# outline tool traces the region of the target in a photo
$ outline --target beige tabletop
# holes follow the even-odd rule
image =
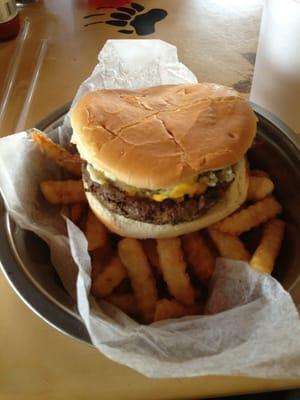
[[[114,10],[96,10],[87,6],[87,0],[42,0],[21,10],[22,23],[28,17],[29,22],[29,34],[24,45],[21,60],[0,132],[0,137],[14,132],[30,85],[42,39],[47,39],[47,48],[24,127],[30,127],[51,112],[72,99],[78,86],[90,73],[97,61],[97,54],[107,39],[116,38],[159,38],[177,45],[180,60],[188,66],[200,80],[214,81],[233,86],[247,96],[250,88],[263,0],[183,0],[139,1],[139,9],[123,27],[104,22],[119,19],[110,15]],[[298,387],[300,382],[243,378],[213,377],[167,380],[150,380],[129,369],[108,360],[93,348],[63,335],[45,323],[23,304],[5,280],[4,276],[0,274],[0,399],[7,399],[155,399],[182,399]],[[11,67],[11,63],[18,39],[0,43],[0,93],[3,94],[5,79]],[[154,9],[160,9],[153,14],[161,21],[150,23],[143,15]],[[105,14],[98,16],[84,17],[96,13]],[[98,22],[87,26],[91,22]]]

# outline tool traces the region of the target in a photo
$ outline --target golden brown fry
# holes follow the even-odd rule
[[[217,230],[234,235],[238,235],[255,227],[261,224],[274,217],[282,211],[282,208],[278,201],[272,196],[257,202],[249,207],[236,212],[223,220],[217,223],[213,227]]]
[[[251,176],[262,177],[264,177],[269,178],[269,174],[265,171],[257,169],[253,170],[250,170],[250,172]]]
[[[114,254],[114,252],[109,243],[107,243],[104,247],[95,249],[95,250],[90,253],[91,258],[91,262],[92,270],[91,272],[92,280],[93,282],[98,275],[110,261]]]
[[[96,278],[103,270],[104,269],[104,265],[102,262],[101,258],[98,257],[98,251],[100,251],[103,249],[96,249],[91,255],[91,267],[92,267],[91,271],[92,285],[93,285]]]
[[[269,178],[261,176],[262,177],[256,176],[250,176],[248,192],[247,196],[247,200],[251,201],[255,201],[260,200],[264,198],[272,193],[274,189],[274,185],[272,181]]]
[[[191,284],[189,276],[186,271],[186,264],[183,257],[183,253],[181,247],[181,240],[178,237],[174,238],[157,240],[157,250],[159,255],[160,265],[164,279],[172,296],[180,302],[187,305],[195,303],[195,291]]]
[[[84,232],[86,231],[86,227],[87,219],[89,208],[87,204],[85,204],[85,206],[83,210],[82,214],[79,221],[78,221],[77,225],[82,232]]]
[[[157,292],[156,283],[150,266],[141,244],[137,239],[125,238],[118,243],[118,250],[120,258],[128,273],[137,302],[139,308],[144,322],[151,323],[154,317],[155,308],[157,300]]]
[[[78,224],[80,220],[84,210],[84,204],[82,203],[75,203],[77,204],[72,204],[70,208],[70,218],[74,224]]]
[[[236,236],[230,235],[211,228],[209,228],[208,231],[212,240],[214,243],[220,255],[221,256],[227,258],[238,260],[248,261],[250,258],[250,254],[246,249],[242,241]]]
[[[284,222],[279,219],[273,219],[268,221],[263,228],[262,238],[260,243],[252,257],[250,261],[250,265],[259,272],[271,274],[273,270],[276,258],[280,250],[283,239],[284,233]]]
[[[135,317],[139,315],[139,311],[137,305],[137,301],[134,295],[130,293],[125,293],[127,294],[112,294],[104,299],[106,301],[114,305],[127,314]]]
[[[160,275],[161,273],[159,259],[156,246],[156,241],[153,239],[147,239],[141,241],[144,251],[146,254],[150,263],[156,270]]]
[[[53,204],[71,204],[75,203],[86,202],[86,198],[84,190],[82,180],[69,180],[59,181],[47,180],[49,181],[44,181],[40,183],[40,188],[43,194],[47,201]]]
[[[166,320],[164,319],[179,318],[185,316],[201,314],[203,311],[203,305],[199,303],[194,304],[190,305],[184,305],[173,299],[172,300],[166,299],[162,299],[157,302],[155,312],[154,321]]]
[[[202,233],[198,232],[194,232],[189,234],[182,236],[182,242],[185,255],[187,259],[197,278],[202,281],[206,282],[210,279],[215,267],[215,257],[212,251],[208,246]]]
[[[53,160],[60,166],[64,168],[65,170],[78,177],[82,177],[81,166],[81,161],[78,155],[72,154],[67,151],[62,147],[54,142],[48,137],[44,134],[34,129],[31,134],[32,138],[39,146],[41,151],[47,155],[47,156]]]
[[[108,237],[108,232],[106,228],[103,224],[94,214],[90,209],[88,213],[86,224],[85,232],[88,243],[88,251],[92,251],[98,248],[104,247],[107,241]]]
[[[98,275],[92,283],[91,291],[94,296],[102,298],[110,295],[116,286],[118,286],[121,281],[126,278],[127,274],[126,270],[121,261],[117,255],[110,260],[110,261]]]

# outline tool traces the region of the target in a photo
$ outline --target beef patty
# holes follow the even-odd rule
[[[160,202],[153,200],[149,198],[135,195],[131,195],[109,182],[105,184],[100,184],[92,180],[87,170],[86,165],[83,165],[83,178],[85,182],[86,190],[93,193],[100,203],[112,212],[126,217],[131,219],[158,225],[170,224],[175,225],[179,223],[195,220],[205,213],[211,207],[217,202],[232,182],[220,184],[214,187],[209,187],[204,194],[195,195],[192,197],[186,196],[182,199],[166,199]]]

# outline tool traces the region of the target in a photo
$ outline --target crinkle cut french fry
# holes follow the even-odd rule
[[[101,251],[102,249],[96,249],[95,251],[91,252],[91,264],[92,270],[91,269],[92,285],[93,286],[95,280],[98,275],[103,271],[104,267],[104,266],[101,259],[100,260],[98,256],[98,252],[99,250]]]
[[[82,181],[80,180],[68,180],[58,181],[48,180],[40,183],[40,187],[41,191],[48,202],[52,204],[71,204],[75,203],[86,202],[86,197]]]
[[[42,152],[46,154],[50,158],[55,161],[58,165],[64,168],[65,170],[78,177],[82,177],[81,165],[81,161],[78,155],[72,154],[67,151],[61,146],[57,144],[44,134],[36,130],[32,130],[31,135],[32,139],[38,144]]]
[[[88,250],[91,251],[101,247],[104,247],[107,241],[108,237],[108,233],[107,229],[104,225],[94,214],[90,209],[88,213],[86,224],[85,232],[88,243]]]
[[[236,236],[224,233],[212,228],[208,228],[209,234],[217,249],[221,257],[228,258],[238,260],[248,261],[250,258],[250,254],[246,249],[242,241]]]
[[[170,293],[180,302],[184,304],[193,304],[195,301],[195,291],[191,284],[190,278],[186,271],[186,265],[181,247],[181,240],[177,237],[175,238],[157,240],[157,250],[159,255],[160,265],[164,279],[167,284]]]
[[[92,283],[91,291],[94,296],[102,298],[110,295],[114,289],[114,288],[118,286],[122,280],[126,278],[127,272],[120,259],[117,255],[110,260],[110,261],[98,275]]]
[[[81,217],[84,209],[84,204],[82,203],[75,203],[77,204],[72,204],[70,208],[70,218],[74,224],[80,223],[79,222]]]
[[[225,233],[234,235],[238,235],[255,227],[261,224],[274,217],[282,211],[282,208],[280,204],[275,198],[271,196],[257,202],[250,206],[246,208],[236,212],[223,220],[215,224],[213,227],[214,228]]]
[[[172,300],[168,299],[162,299],[157,302],[154,317],[154,321],[158,321],[167,319],[184,317],[185,316],[201,314],[203,311],[203,306],[201,303],[197,303],[189,305],[184,305],[173,299]]]
[[[191,233],[182,236],[182,243],[185,255],[194,273],[199,280],[206,282],[210,279],[215,267],[215,257],[212,251],[208,246],[202,233],[200,231]]]
[[[260,243],[253,255],[250,261],[250,265],[259,272],[271,274],[273,270],[276,258],[280,250],[283,239],[284,233],[284,227],[285,225],[283,221],[279,219],[273,219],[268,221],[263,228],[262,238]]]
[[[156,241],[153,239],[147,239],[141,241],[144,251],[150,263],[156,270],[160,275],[161,273],[160,265],[159,263],[159,259],[156,246]]]
[[[273,183],[269,178],[261,176],[250,176],[249,183],[247,198],[247,200],[251,201],[255,201],[260,200],[264,198],[272,193],[274,189],[274,185]]]
[[[253,169],[255,170],[250,170],[251,177],[252,176],[261,177],[265,177],[269,178],[269,174],[265,171],[257,169]]]
[[[114,293],[104,299],[106,301],[114,305],[124,312],[125,313],[131,316],[135,317],[139,315],[139,311],[137,305],[137,301],[134,295],[130,293],[120,294],[114,294]]]
[[[81,216],[77,224],[77,225],[82,232],[84,232],[86,231],[87,215],[88,217],[89,208],[87,204],[85,204],[85,206]]]
[[[91,272],[92,280],[93,280],[97,277],[99,273],[103,271],[104,267],[109,263],[112,258],[114,254],[114,251],[110,245],[109,241],[104,247],[98,248],[90,252],[91,260],[92,271]]]
[[[125,238],[118,243],[118,253],[123,264],[127,270],[140,312],[144,322],[149,323],[153,322],[155,308],[158,296],[157,293],[156,283],[150,266],[141,244],[137,239]]]

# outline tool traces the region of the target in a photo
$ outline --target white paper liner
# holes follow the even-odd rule
[[[212,283],[212,289],[206,308],[207,315],[158,322],[148,326],[140,325],[113,306],[103,301],[100,307],[89,294],[91,281],[90,274],[91,268],[86,239],[81,231],[69,220],[62,217],[58,208],[48,204],[39,193],[39,182],[48,179],[60,179],[62,171],[42,154],[25,131],[0,140],[0,185],[10,216],[23,228],[33,231],[47,242],[50,248],[52,261],[66,289],[77,301],[78,309],[95,346],[110,359],[126,365],[150,377],[162,378],[175,377],[189,377],[205,375],[242,375],[269,378],[300,378],[300,326],[298,314],[290,296],[274,278],[256,273],[246,263],[230,260],[218,259]],[[79,88],[75,101],[88,91],[100,88],[138,88],[163,84],[196,82],[195,76],[182,64],[177,61],[176,47],[158,40],[109,40],[99,54],[99,62],[92,74]],[[52,133],[54,139],[64,144],[69,140],[70,132],[69,121],[67,117],[62,127]]]

